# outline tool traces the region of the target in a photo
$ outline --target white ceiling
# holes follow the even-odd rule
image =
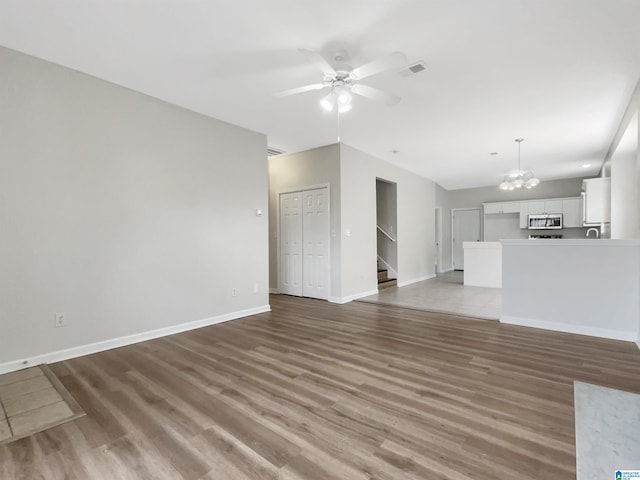
[[[640,0],[625,0],[125,0],[1,0],[0,5],[0,44],[107,80],[187,108],[266,134],[270,146],[293,152],[336,142],[338,132],[343,142],[429,178],[450,189],[498,184],[503,174],[517,166],[517,137],[523,137],[522,164],[543,180],[597,175],[627,103],[640,76]],[[395,51],[405,53],[409,63],[424,59],[429,69],[413,77],[402,77],[392,71],[361,81],[402,97],[400,104],[392,108],[357,97],[352,111],[341,115],[323,113],[318,104],[323,92],[318,91],[277,99],[272,93],[321,81],[323,75],[297,51],[301,48],[318,51],[330,58],[337,49],[347,49],[354,67]]]

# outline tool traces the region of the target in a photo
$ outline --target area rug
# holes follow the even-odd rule
[[[62,424],[85,415],[81,408],[47,365],[38,366],[6,374],[0,376],[0,445],[14,441]]]
[[[574,387],[577,480],[614,480],[632,478],[640,478],[640,395],[576,381]]]

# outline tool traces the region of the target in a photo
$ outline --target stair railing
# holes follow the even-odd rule
[[[387,237],[393,242],[396,242],[396,239],[387,232],[379,225],[377,225],[377,229],[383,234]]]

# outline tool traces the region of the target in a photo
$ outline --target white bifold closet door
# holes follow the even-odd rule
[[[323,299],[328,299],[328,288],[329,266],[328,258],[329,244],[329,223],[328,188],[322,188],[311,190],[280,194],[280,260],[279,291],[284,294]]]

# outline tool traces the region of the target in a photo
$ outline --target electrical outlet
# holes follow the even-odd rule
[[[231,293],[232,297],[236,297],[237,295],[237,290],[236,288],[232,288]]]
[[[65,313],[57,313],[55,314],[54,315],[54,327],[62,327],[67,325],[67,321]]]

